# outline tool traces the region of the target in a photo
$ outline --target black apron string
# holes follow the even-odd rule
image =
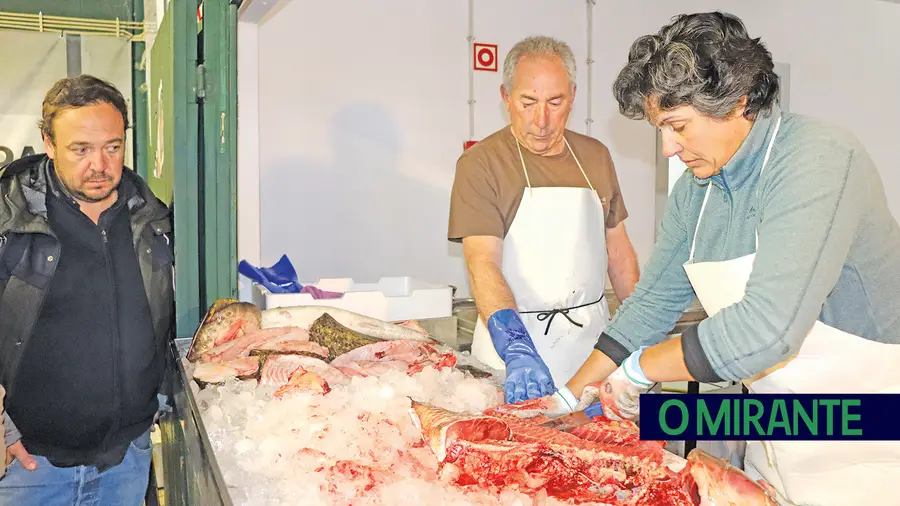
[[[569,311],[598,304],[599,303],[604,300],[605,295],[602,295],[597,301],[587,303],[577,306],[566,308],[548,310],[528,311],[521,311],[520,314],[537,314],[538,321],[542,321],[547,320],[547,324],[545,330],[544,335],[547,335],[553,320],[557,314],[561,314],[572,324],[582,329],[583,324],[575,321],[568,315]]]

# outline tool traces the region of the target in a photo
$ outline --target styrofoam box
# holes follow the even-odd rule
[[[384,277],[373,283],[356,282],[350,278],[328,278],[309,283],[300,282],[305,286],[312,285],[322,290],[345,293],[341,298],[327,299],[314,299],[311,294],[302,293],[278,294],[268,291],[264,286],[257,283],[253,284],[253,303],[262,309],[309,305],[331,306],[354,312],[385,321],[394,322],[417,319],[452,317],[452,287],[428,282],[409,277]]]

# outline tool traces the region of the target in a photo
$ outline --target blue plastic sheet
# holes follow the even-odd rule
[[[270,267],[255,267],[245,260],[241,260],[238,267],[239,273],[256,282],[266,287],[266,289],[273,293],[300,293],[304,287],[299,283],[296,271],[286,253],[276,263]]]

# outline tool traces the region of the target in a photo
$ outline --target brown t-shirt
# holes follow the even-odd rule
[[[504,238],[510,228],[526,187],[526,182],[515,140],[508,125],[465,151],[457,161],[456,172],[451,194],[448,239],[457,243],[467,236],[487,235]],[[614,166],[608,148],[595,138],[566,130],[565,135],[591,183],[601,199],[607,228],[613,228],[628,216],[620,190]],[[542,156],[531,153],[523,145],[521,149],[532,188],[543,187],[569,187],[590,188],[568,148],[556,156]]]

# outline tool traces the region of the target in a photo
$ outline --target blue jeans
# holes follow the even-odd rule
[[[147,490],[152,449],[149,430],[130,443],[123,460],[120,464],[99,474],[95,466],[83,466],[60,468],[52,466],[46,458],[34,455],[38,466],[34,471],[25,470],[16,459],[10,464],[4,477],[0,478],[0,506],[142,506]]]

